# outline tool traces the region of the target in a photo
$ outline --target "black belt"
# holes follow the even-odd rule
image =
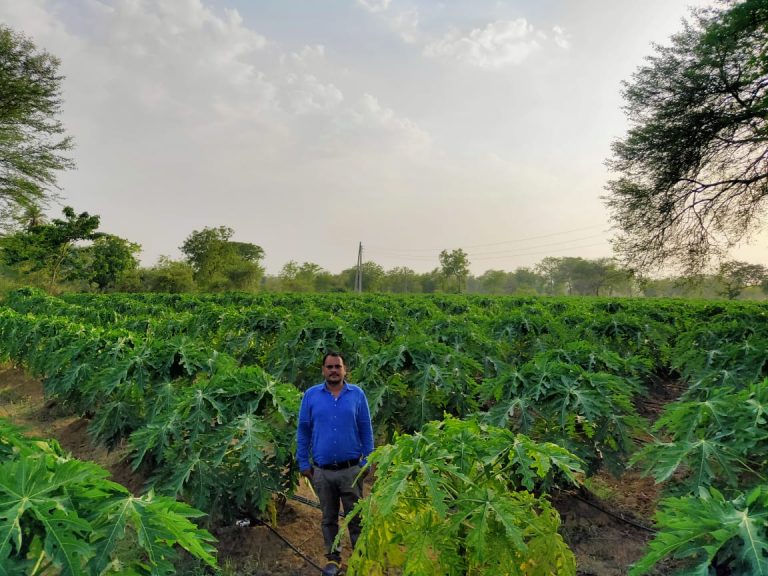
[[[325,470],[338,470],[347,469],[360,464],[360,458],[355,458],[357,459],[353,459],[341,462],[331,464],[323,465],[316,464],[315,467]]]

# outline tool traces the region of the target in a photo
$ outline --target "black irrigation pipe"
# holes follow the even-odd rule
[[[626,517],[622,514],[608,510],[597,503],[597,497],[585,488],[582,487],[582,491],[586,492],[591,498],[586,498],[580,495],[576,492],[564,491],[566,493],[602,512],[609,516],[639,529],[652,533],[659,532],[655,529]],[[301,503],[320,509],[320,503],[307,498],[295,495],[291,495],[290,498]],[[343,513],[339,515],[344,516]]]
[[[653,534],[657,534],[658,530],[626,517],[622,514],[617,512],[611,512],[596,502],[597,499],[594,494],[585,488],[580,489],[591,497],[587,499],[576,492],[566,492],[577,499],[598,510],[611,517],[637,528]]]
[[[256,525],[264,526],[281,540],[306,562],[315,568],[321,573],[324,569],[288,540],[274,528],[270,524],[259,519],[255,519],[254,521]]]
[[[658,533],[655,529],[633,520],[625,517],[623,514],[612,512],[595,502],[595,496],[583,486],[581,490],[591,497],[586,498],[576,492],[570,491],[563,491],[566,493],[607,515],[620,521],[639,529],[652,533]],[[313,560],[305,554],[268,523],[256,518],[254,521],[256,525],[264,526],[282,541],[306,562],[321,572],[323,569]],[[320,509],[319,502],[297,495],[290,495],[291,499],[309,506]],[[580,573],[585,575],[590,573]]]

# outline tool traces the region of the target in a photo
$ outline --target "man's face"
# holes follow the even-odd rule
[[[332,356],[328,356],[323,363],[323,375],[326,381],[330,385],[334,385],[342,383],[346,375],[346,372],[343,360],[339,357]]]

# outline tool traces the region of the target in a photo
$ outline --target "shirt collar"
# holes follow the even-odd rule
[[[341,393],[345,392],[348,388],[348,383],[345,381],[343,381],[343,384],[341,389],[340,392]],[[330,393],[330,391],[327,384],[327,381],[323,381],[323,389],[328,392]]]

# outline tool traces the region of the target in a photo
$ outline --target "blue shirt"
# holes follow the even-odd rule
[[[301,403],[297,433],[297,460],[301,471],[307,470],[314,464],[321,466],[330,465],[360,458],[366,458],[373,450],[373,434],[368,402],[363,390],[359,387],[345,382],[338,397],[334,397],[323,382],[311,387],[305,392]]]

